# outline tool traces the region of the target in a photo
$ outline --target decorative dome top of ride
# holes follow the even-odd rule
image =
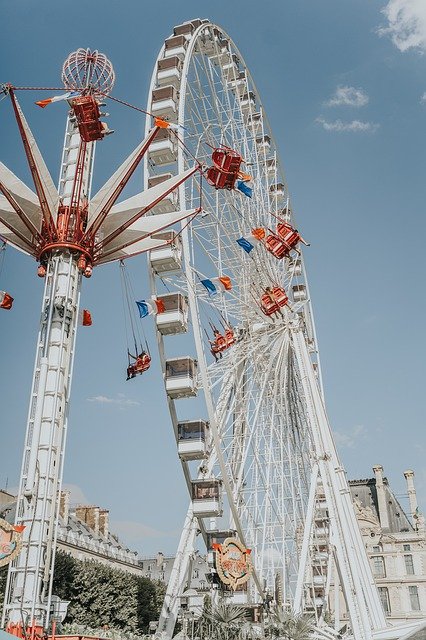
[[[111,61],[103,54],[96,50],[80,48],[69,54],[64,63],[62,69],[62,79],[65,88],[69,90],[102,95],[109,95],[113,88],[115,81],[115,74]]]

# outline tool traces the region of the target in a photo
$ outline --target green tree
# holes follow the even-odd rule
[[[313,632],[314,625],[312,617],[305,614],[296,614],[290,611],[287,611],[280,607],[275,607],[270,611],[267,626],[268,635],[283,640],[308,640]]]

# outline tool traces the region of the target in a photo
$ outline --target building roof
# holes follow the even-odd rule
[[[410,520],[389,486],[387,478],[383,478],[383,483],[386,497],[386,501],[389,524],[389,532],[393,533],[410,532],[414,530]],[[380,523],[380,518],[376,484],[376,478],[366,478],[368,479],[350,480],[349,482],[352,498],[352,500],[358,499],[363,508],[370,508]]]

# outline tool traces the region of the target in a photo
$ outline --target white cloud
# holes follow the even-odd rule
[[[349,122],[345,122],[339,119],[332,121],[328,121],[320,117],[315,120],[327,131],[342,132],[369,132],[373,133],[378,129],[379,125],[375,123],[355,120]]]
[[[142,403],[138,401],[127,398],[124,394],[118,394],[116,398],[113,398],[102,395],[95,396],[93,397],[87,398],[87,401],[97,403],[102,405],[113,404],[123,408],[123,407],[138,406]]]
[[[367,433],[366,428],[362,425],[355,425],[350,431],[344,432],[340,432],[334,431],[334,437],[335,441],[338,448],[351,448],[360,441],[365,440]]]
[[[365,91],[362,89],[349,86],[338,86],[333,95],[324,105],[329,107],[338,106],[342,106],[361,107],[369,103],[369,98]]]
[[[426,93],[425,91],[421,97],[421,102],[426,104]]]
[[[425,0],[390,0],[382,10],[388,22],[387,26],[378,29],[379,35],[386,35],[390,36],[395,46],[402,52],[412,49],[422,52],[426,52],[426,4]]]

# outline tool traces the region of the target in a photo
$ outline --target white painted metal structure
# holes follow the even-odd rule
[[[197,213],[196,209],[169,211],[155,217],[143,217],[153,206],[157,206],[183,181],[188,180],[198,169],[197,165],[188,168],[181,174],[118,203],[119,196],[158,132],[158,127],[151,127],[147,135],[94,197],[90,199],[95,142],[84,142],[73,109],[68,113],[58,192],[55,187],[11,87],[5,87],[5,93],[10,93],[37,193],[33,192],[8,169],[0,163],[0,234],[12,245],[41,261],[39,270],[46,271],[39,332],[18,498],[16,524],[25,526],[22,550],[9,569],[2,623],[21,634],[29,627],[41,635],[49,626],[59,504],[65,449],[70,392],[78,317],[82,271],[89,278],[92,266],[124,258],[158,247],[167,246],[164,239],[152,236],[173,224]],[[76,90],[85,95],[108,94],[113,85],[114,75],[111,63],[100,52],[80,49],[68,57],[64,65],[63,76],[65,88]],[[59,216],[68,221],[61,226]]]
[[[147,109],[179,125],[180,145],[173,132],[163,139],[161,148],[145,158],[145,184],[168,171],[183,171],[194,157],[209,166],[213,146],[226,145],[240,153],[246,162],[242,169],[253,176],[253,199],[238,192],[203,188],[203,213],[190,226],[182,225],[182,265],[171,262],[169,272],[153,253],[149,262],[153,293],[182,292],[189,300],[190,320],[187,336],[157,333],[166,387],[172,374],[168,368],[174,355],[191,356],[198,362],[198,399],[175,399],[189,396],[186,385],[180,396],[167,396],[176,439],[181,420],[209,420],[208,455],[197,462],[181,455],[183,473],[191,493],[193,479],[221,479],[224,491],[224,510],[195,517],[190,503],[157,631],[159,637],[172,638],[182,593],[190,586],[190,567],[198,530],[206,540],[209,531],[233,529],[251,551],[255,570],[245,600],[256,604],[270,595],[279,604],[315,614],[318,628],[325,628],[330,613],[328,600],[331,578],[339,581],[348,606],[352,631],[356,640],[367,640],[386,623],[352,507],[346,475],[339,461],[324,406],[316,341],[303,258],[296,254],[279,261],[259,245],[247,255],[235,241],[257,227],[276,228],[276,215],[294,225],[287,188],[274,140],[258,93],[240,52],[225,31],[206,20],[196,20],[178,26],[164,44],[154,67]],[[282,285],[290,296],[290,307],[274,318],[264,316],[258,306],[264,287]],[[212,324],[220,328],[232,325],[239,339],[217,363],[212,359],[207,334],[212,337]],[[226,275],[232,279],[232,290],[210,298],[199,280]],[[182,185],[171,207],[192,208],[200,196],[196,185]],[[335,620],[336,631],[341,627],[338,613]]]

